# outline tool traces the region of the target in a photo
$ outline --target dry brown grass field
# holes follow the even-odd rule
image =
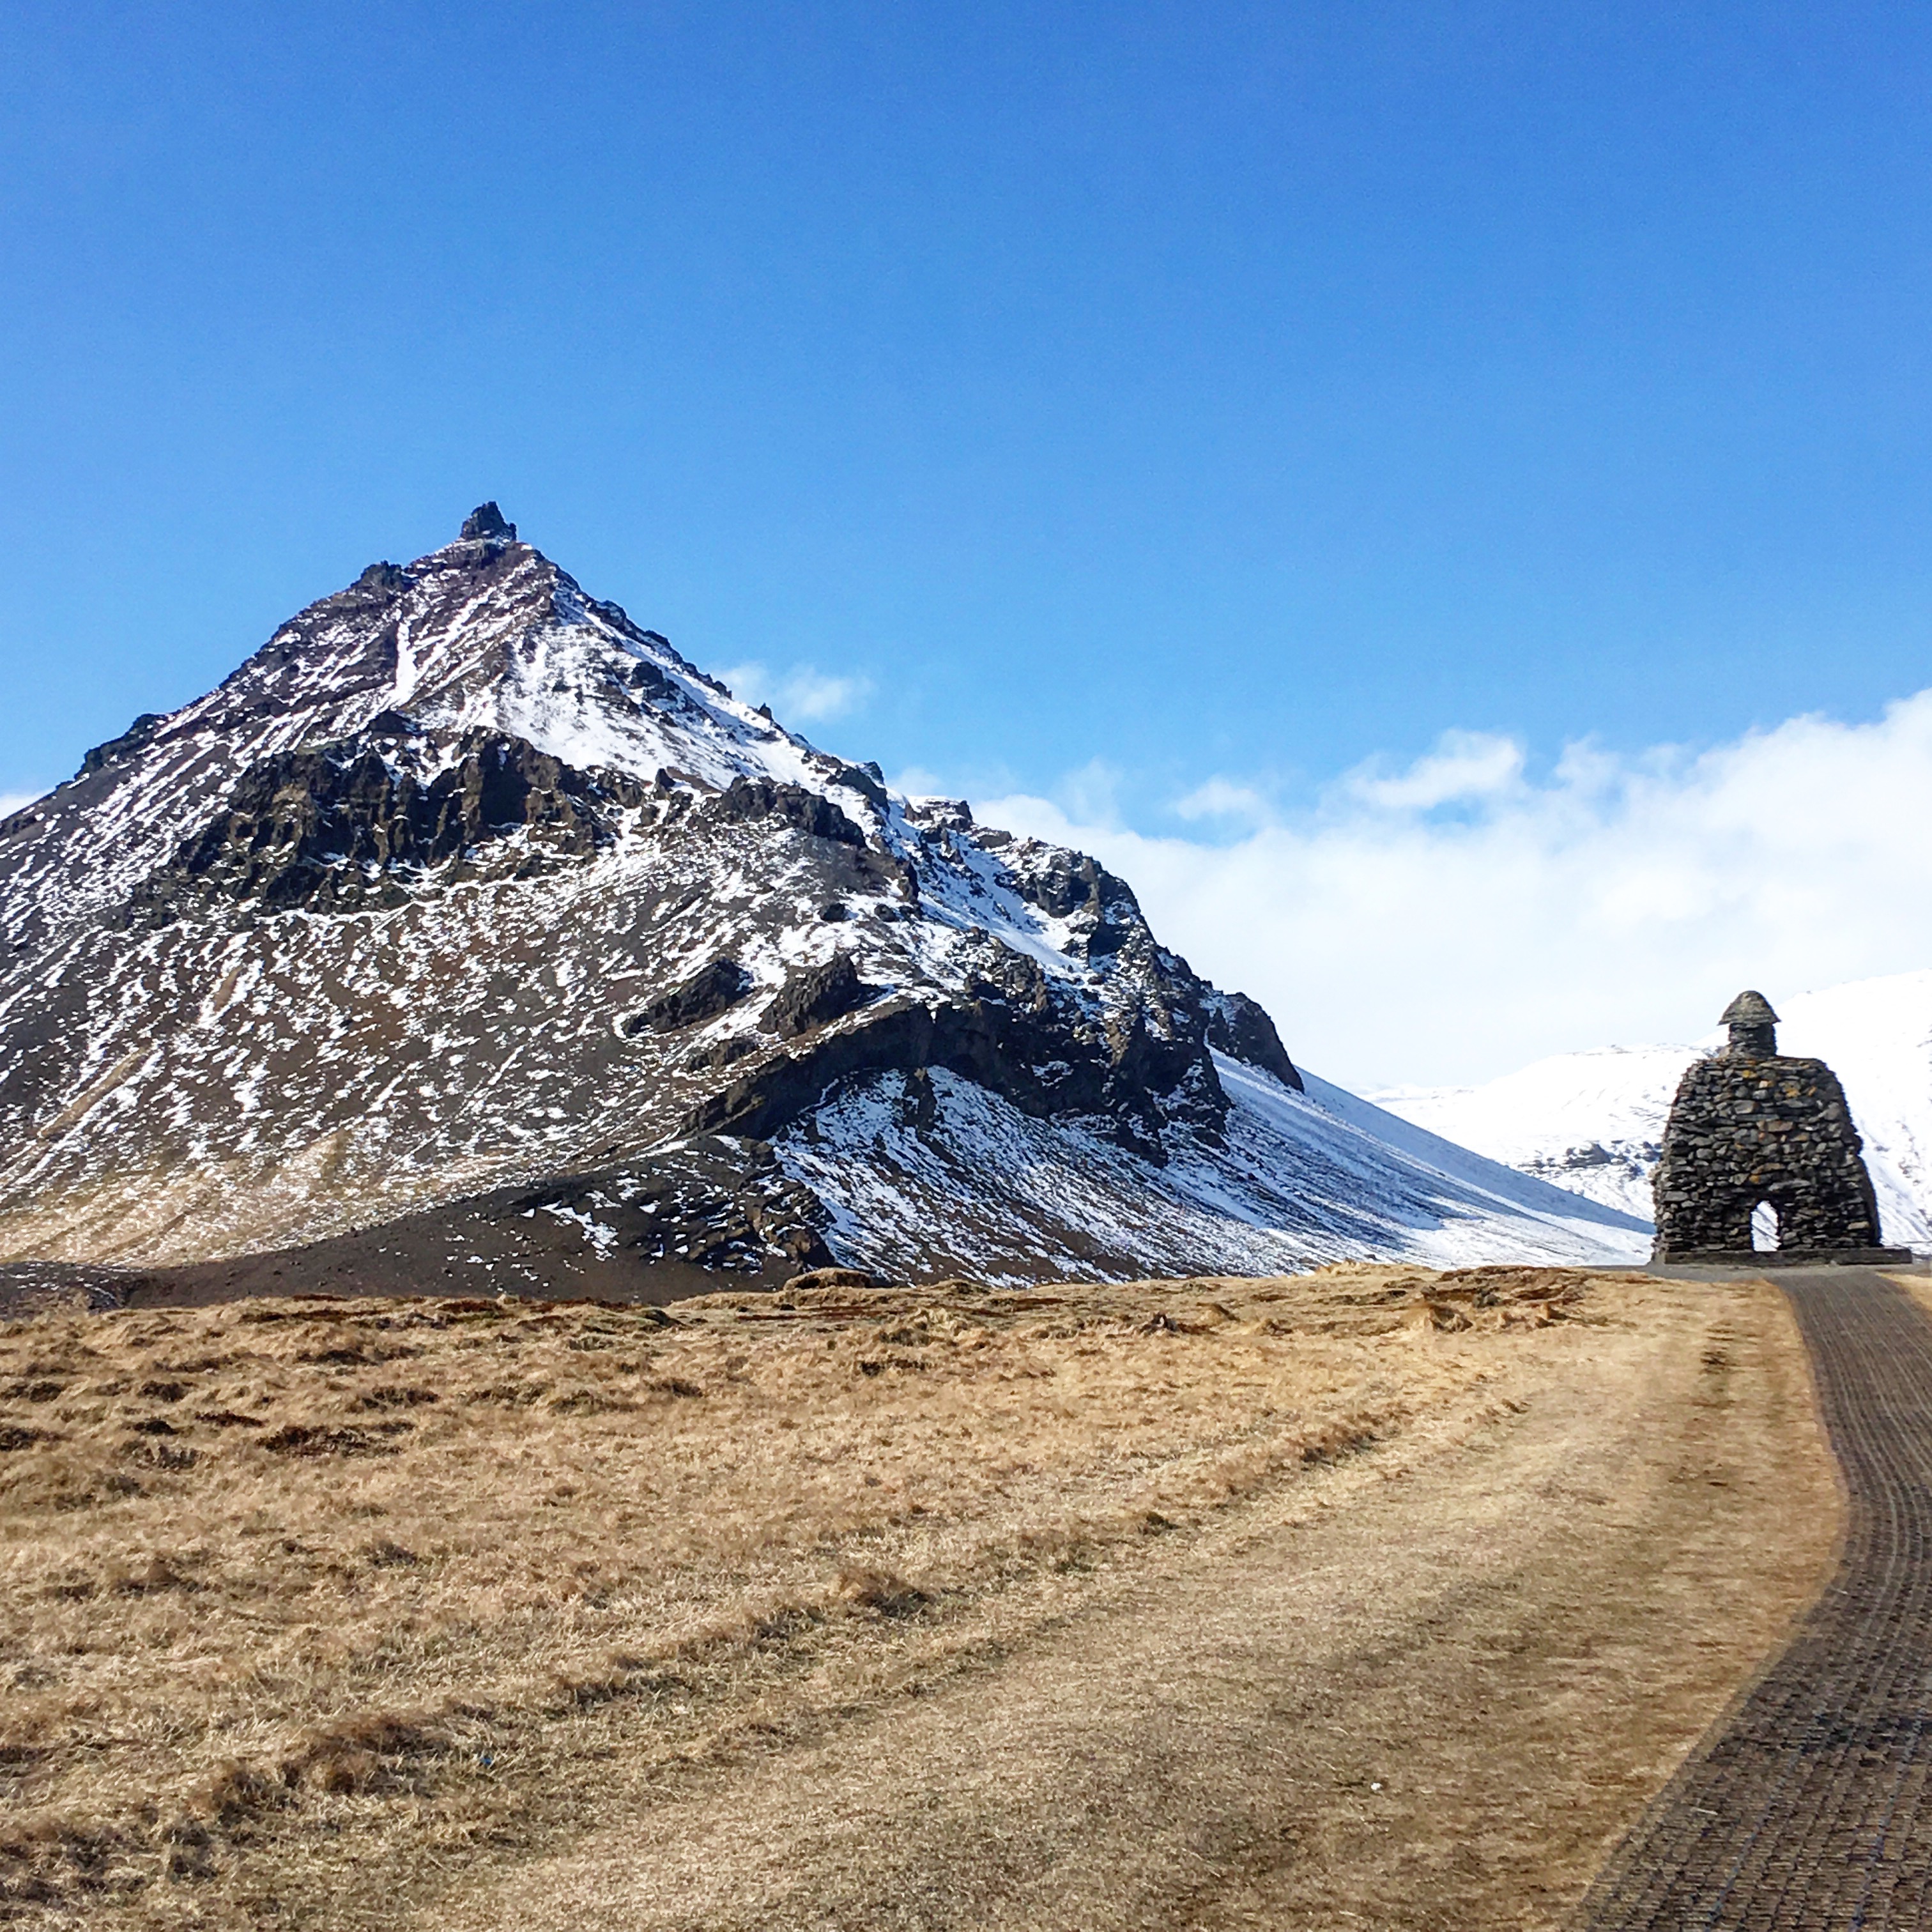
[[[1838,1496],[1796,1334],[1770,1288],[1501,1268],[1451,1275],[1349,1265],[1302,1277],[993,1291],[968,1285],[707,1298],[670,1309],[423,1300],[265,1301],[102,1316],[56,1311],[0,1325],[0,1918],[95,1927],[1421,1927],[1555,1926],[1606,1852],[1822,1581],[1838,1535]]]

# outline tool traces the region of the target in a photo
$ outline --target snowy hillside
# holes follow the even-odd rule
[[[1220,1142],[1190,1145],[1158,1169],[1079,1128],[1031,1121],[997,1097],[944,1072],[932,1075],[923,1127],[892,1082],[838,1096],[779,1144],[785,1163],[833,1208],[834,1246],[864,1264],[892,1273],[959,1272],[1015,1277],[1280,1272],[1348,1256],[1402,1256],[1442,1268],[1498,1261],[1641,1264],[1651,1247],[1649,1226],[1438,1140],[1309,1074],[1297,1092],[1262,1070],[1216,1055],[1216,1070],[1232,1104]]]
[[[1374,1096],[1386,1109],[1521,1170],[1636,1215],[1649,1214],[1649,1178],[1678,1080],[1692,1058],[1723,1043],[1721,1028],[1693,1045],[1606,1048],[1550,1058],[1480,1086],[1388,1090]],[[1922,970],[1773,999],[1783,1018],[1778,1035],[1780,1052],[1822,1059],[1839,1074],[1864,1143],[1888,1242],[1932,1250],[1932,971]]]
[[[916,1274],[1264,1270],[1344,1253],[1467,1258],[1628,1258],[1643,1246],[1629,1218],[1446,1148],[1298,1073],[1262,1009],[1204,982],[1151,934],[1129,886],[1084,856],[979,826],[962,802],[902,796],[745,704],[615,606],[590,596],[486,505],[452,543],[405,566],[383,562],[290,621],[215,692],[91,752],[76,778],[0,824],[0,1258],[166,1268],[332,1241],[331,1267],[405,1266],[524,1286],[725,1272],[764,1281],[836,1256]]]

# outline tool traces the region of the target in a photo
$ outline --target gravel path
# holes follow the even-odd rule
[[[1932,1322],[1898,1286],[1870,1270],[1820,1269],[1782,1276],[1810,1352],[1826,1420],[1844,1475],[1850,1505],[1847,1538],[1837,1574],[1784,1653],[1738,1702],[1728,1722],[1688,1761],[1610,1862],[1580,1915],[1586,1932],[1692,1932],[1705,1928],[1830,1932],[1830,1928],[1920,1928],[1932,1924]]]

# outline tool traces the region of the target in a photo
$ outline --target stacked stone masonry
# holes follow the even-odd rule
[[[1658,1261],[1678,1261],[1751,1252],[1753,1210],[1768,1203],[1777,1214],[1779,1250],[1802,1254],[1878,1251],[1881,1237],[1875,1198],[1858,1136],[1838,1078],[1822,1060],[1777,1054],[1772,1010],[1760,994],[1744,994],[1727,1011],[1730,1045],[1688,1069],[1674,1100],[1654,1182]]]

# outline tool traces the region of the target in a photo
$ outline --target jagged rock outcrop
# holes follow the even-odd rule
[[[376,718],[357,741],[277,753],[243,772],[221,809],[140,884],[134,903],[145,913],[172,915],[197,888],[275,911],[299,907],[326,911],[402,905],[421,885],[476,877],[495,864],[528,878],[558,859],[587,857],[614,841],[620,813],[644,802],[646,788],[622,772],[581,772],[518,737],[483,730],[467,730],[420,758],[406,721]]]
[[[127,732],[86,752],[78,776],[84,778],[106,770],[137,754],[149,744],[164,720],[158,714],[146,713],[138,716]]]
[[[620,1030],[632,1035],[639,1031],[673,1032],[703,1024],[719,1016],[747,994],[753,982],[742,966],[734,958],[722,956],[711,960],[688,978],[650,999],[622,1022]]]
[[[875,997],[883,989],[868,986],[860,980],[850,955],[840,952],[822,964],[803,969],[791,975],[763,1012],[761,1024],[783,1038],[790,1039],[838,1020]]]
[[[766,820],[861,849],[866,844],[865,835],[836,803],[820,794],[797,784],[740,778],[734,780],[716,800],[710,811],[722,822],[743,824]]]
[[[1266,1070],[1294,1090],[1304,1091],[1304,1083],[1280,1039],[1273,1019],[1259,1004],[1244,994],[1216,992],[1210,996],[1206,1039],[1210,1047]]]
[[[464,521],[459,533],[460,540],[470,541],[500,538],[513,542],[518,535],[516,526],[503,518],[495,501],[490,501],[478,507]]]

